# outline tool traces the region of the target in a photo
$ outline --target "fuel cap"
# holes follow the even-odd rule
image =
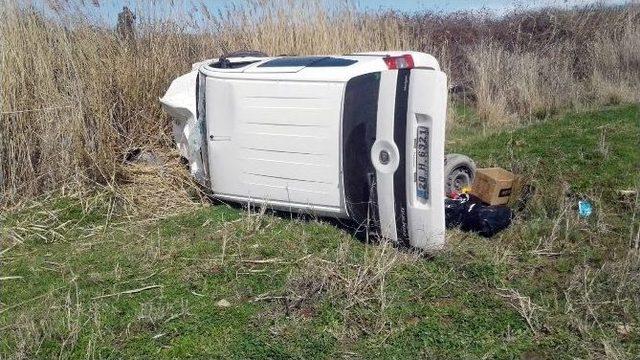
[[[399,152],[397,146],[392,142],[385,140],[378,140],[373,144],[371,151],[371,160],[376,170],[385,173],[391,173],[395,171],[399,164]]]
[[[379,159],[381,164],[386,165],[389,163],[390,159],[390,155],[387,150],[381,150],[380,152]]]

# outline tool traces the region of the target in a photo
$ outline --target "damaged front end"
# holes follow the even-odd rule
[[[200,86],[201,81],[197,69],[201,63],[193,65],[194,70],[174,80],[165,94],[160,100],[164,109],[168,112],[172,119],[173,136],[180,154],[188,163],[191,175],[202,185],[209,185],[208,167],[205,134],[205,96],[200,96],[205,87]],[[193,94],[193,89],[196,89],[196,94]]]

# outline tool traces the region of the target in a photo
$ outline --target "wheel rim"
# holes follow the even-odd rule
[[[470,173],[468,169],[462,168],[457,168],[451,172],[448,180],[448,187],[449,191],[454,191],[459,192],[465,187],[471,185],[471,178]]]

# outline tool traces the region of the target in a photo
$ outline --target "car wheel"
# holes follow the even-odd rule
[[[474,162],[467,156],[459,154],[447,154],[445,157],[445,165],[444,169],[445,181],[445,186],[444,190],[446,195],[450,194],[453,192],[460,193],[463,188],[472,186],[475,175],[476,167]]]

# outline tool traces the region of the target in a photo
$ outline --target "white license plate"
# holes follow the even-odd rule
[[[428,182],[429,184],[429,128],[425,126],[418,126],[416,144],[416,191],[417,197],[425,200],[429,200]]]

